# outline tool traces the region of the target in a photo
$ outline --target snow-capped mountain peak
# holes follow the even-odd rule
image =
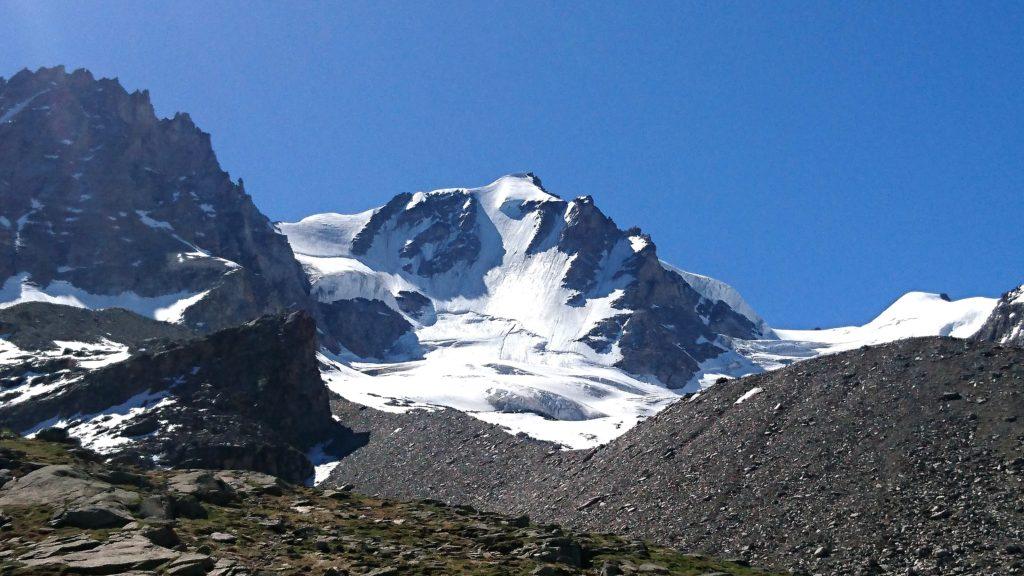
[[[803,359],[915,337],[934,336],[946,336],[958,338],[969,338],[976,334],[990,315],[997,302],[995,298],[977,297],[952,300],[943,294],[915,291],[904,294],[871,321],[864,325],[810,330],[773,329],[779,339],[743,341],[733,341],[737,349],[766,369],[772,369]]]
[[[677,270],[661,264],[653,240],[638,229],[623,230],[601,212],[590,195],[566,200],[547,191],[534,174],[507,175],[480,188],[453,188],[399,195],[380,208],[350,216],[329,213],[279,225],[310,277],[314,293],[329,319],[337,307],[378,306],[381,319],[390,313],[389,326],[405,325],[372,353],[370,360],[391,362],[389,369],[361,364],[367,354],[343,355],[362,374],[373,374],[372,382],[349,376],[328,375],[340,393],[368,402],[364,389],[401,403],[446,405],[488,414],[530,413],[508,416],[522,426],[525,420],[551,418],[570,422],[606,418],[612,429],[621,429],[676,394],[665,389],[699,389],[701,379],[759,370],[732,350],[728,338],[769,338],[771,330],[749,309],[739,313],[729,304],[743,302],[739,296],[707,279],[696,288]],[[574,446],[595,441],[553,432],[545,436]],[[351,353],[349,342],[366,342],[365,330],[355,338],[338,338]],[[624,393],[634,400],[608,402]],[[416,381],[415,390],[403,383]]]

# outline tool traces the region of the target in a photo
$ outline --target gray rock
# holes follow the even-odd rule
[[[191,471],[175,475],[168,480],[168,489],[170,493],[194,496],[201,501],[223,506],[237,499],[236,491],[223,480],[210,471],[200,470]]]
[[[139,533],[155,545],[167,548],[174,548],[182,542],[172,527],[167,524],[159,524],[157,525],[145,525],[139,528]]]
[[[137,512],[139,517],[166,520],[174,518],[174,508],[171,500],[168,496],[161,494],[153,494],[143,498],[140,503]]]
[[[208,556],[200,554],[184,554],[170,563],[163,571],[169,576],[202,576],[213,570],[216,564],[214,560]]]
[[[219,543],[231,544],[237,542],[237,537],[233,534],[222,532],[212,532],[209,537],[212,541]]]
[[[73,527],[87,529],[96,529],[122,527],[133,520],[131,515],[125,510],[115,506],[93,505],[84,506],[66,509],[60,512],[50,521],[50,525],[56,527]]]
[[[205,508],[201,503],[198,498],[190,494],[179,494],[171,497],[171,504],[174,517],[178,517],[194,519],[200,519],[207,518],[208,514]]]
[[[133,535],[126,537],[111,537],[107,542],[92,548],[55,555],[44,558],[22,560],[27,566],[41,568],[62,568],[70,572],[93,574],[115,574],[133,570],[151,570],[179,557],[180,553],[156,546],[140,535]]]
[[[11,506],[60,506],[71,507],[91,504],[110,503],[129,508],[138,505],[140,498],[138,493],[119,488],[95,478],[83,471],[66,465],[48,465],[28,473],[0,488],[0,507]]]
[[[48,538],[32,546],[31,550],[20,557],[21,560],[45,559],[57,556],[62,556],[70,553],[93,549],[100,546],[101,542],[83,535],[72,535],[74,536],[54,537]]]

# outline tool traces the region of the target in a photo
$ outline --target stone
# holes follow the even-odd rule
[[[232,502],[237,498],[235,490],[225,482],[209,471],[200,470],[182,473],[172,477],[168,481],[168,492],[193,496],[201,501],[223,506]]]
[[[207,555],[189,553],[191,554],[184,554],[177,559],[172,561],[164,570],[168,576],[203,576],[212,570],[215,566],[215,561]]]
[[[112,506],[92,505],[62,510],[50,520],[50,525],[56,527],[73,527],[87,529],[115,528],[124,526],[133,520],[131,515],[122,509]]]
[[[161,494],[153,494],[142,498],[136,513],[141,517],[164,520],[168,520],[174,518],[174,508],[171,500],[168,496]]]
[[[130,508],[135,506],[141,501],[138,493],[125,490],[93,477],[84,471],[65,465],[45,465],[8,483],[0,493],[0,507],[15,506],[61,506],[70,507],[98,503],[115,503],[121,506]]]
[[[173,548],[177,546],[182,542],[172,527],[167,524],[160,524],[158,525],[149,525],[143,526],[138,530],[144,537],[154,544],[166,548]]]
[[[229,533],[223,532],[214,532],[209,536],[212,541],[219,543],[230,544],[235,543],[237,539],[235,535]]]
[[[171,504],[174,517],[180,517],[192,519],[206,519],[208,515],[206,510],[200,502],[198,498],[190,494],[173,495],[171,499]]]
[[[133,570],[151,570],[179,557],[179,553],[154,545],[140,535],[136,535],[125,538],[112,538],[99,546],[41,559],[30,559],[22,561],[27,565],[40,568],[47,566],[63,567],[69,572],[95,574],[113,574]]]
[[[568,576],[572,573],[561,567],[549,564],[548,564],[537,567],[529,573],[533,576]]]
[[[75,536],[55,537],[48,538],[34,545],[31,550],[20,557],[21,560],[42,559],[65,555],[70,553],[93,549],[101,545],[100,541],[81,535],[73,535]]]

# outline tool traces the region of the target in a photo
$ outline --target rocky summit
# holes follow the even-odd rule
[[[395,501],[363,496],[344,489],[323,491],[296,486],[269,475],[235,470],[194,470],[150,472],[98,462],[95,455],[75,447],[6,435],[0,439],[0,510],[0,573],[7,575],[88,574],[255,576],[290,574],[382,576],[448,574],[567,576],[572,575],[768,575],[741,562],[726,562],[612,535],[571,531],[552,524],[535,524],[526,516],[506,516],[482,512],[466,506],[450,507],[436,501]]]
[[[167,119],[157,119],[147,91],[129,93],[114,79],[96,79],[84,69],[69,73],[60,67],[21,72],[8,79],[0,78],[0,302],[41,300],[97,308],[122,307],[158,320],[177,322],[204,332],[224,328],[273,312],[306,305],[308,284],[286,241],[255,207],[240,181],[235,184],[219,166],[208,135],[199,130],[186,113]]]

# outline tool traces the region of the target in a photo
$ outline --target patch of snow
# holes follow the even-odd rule
[[[153,319],[171,322],[179,321],[187,308],[202,299],[208,292],[193,293],[180,292],[151,297],[141,296],[129,291],[114,295],[92,294],[62,280],[55,280],[43,288],[32,282],[28,273],[21,273],[7,279],[0,288],[0,308],[5,308],[24,302],[46,302],[96,310],[110,308],[122,308]]]
[[[136,210],[136,213],[142,223],[151,228],[171,231],[175,231],[172,225],[166,222],[156,220],[150,217],[148,211]]]
[[[978,331],[992,312],[998,300],[993,298],[978,297],[949,301],[936,294],[921,292],[910,292],[901,297],[873,320],[865,325],[816,330],[774,330],[782,340],[794,341],[820,354],[832,353],[914,337],[927,336],[947,336],[959,338],[968,338]]]
[[[1015,294],[1012,300],[1010,300],[1010,303],[1016,305],[1024,305],[1024,284],[1015,290]]]
[[[759,387],[754,387],[739,397],[735,402],[736,405],[741,404],[747,400],[760,393],[763,392],[763,389]]]
[[[41,430],[50,427],[66,428],[70,435],[80,440],[82,445],[101,454],[105,454],[133,442],[132,438],[121,435],[116,429],[120,425],[145,413],[173,404],[176,400],[168,396],[170,392],[164,391],[155,392],[147,391],[135,395],[118,405],[110,407],[102,411],[85,415],[79,414],[64,419],[51,419],[41,422],[22,432],[24,436],[32,437]]]
[[[314,477],[306,482],[314,486],[319,485],[328,478],[330,474],[340,463],[340,459],[326,451],[325,443],[321,443],[312,447],[307,454],[307,457],[314,466]]]
[[[182,323],[184,316],[187,309],[200,301],[209,294],[209,290],[178,300],[167,307],[156,309],[154,312],[153,317],[157,320],[170,323]]]
[[[35,94],[27,99],[14,105],[2,115],[0,115],[0,125],[6,124],[10,122],[29,105],[37,98],[50,90],[45,90]]]

